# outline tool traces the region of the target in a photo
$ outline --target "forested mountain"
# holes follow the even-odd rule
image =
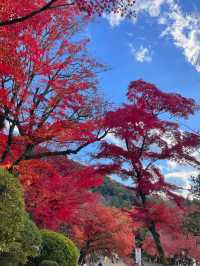
[[[128,190],[128,189],[118,182],[113,180],[109,177],[105,177],[104,183],[100,186],[94,189],[95,192],[99,192],[102,196],[103,197],[103,201],[108,205],[113,206],[120,208],[130,207],[134,197],[131,191]]]

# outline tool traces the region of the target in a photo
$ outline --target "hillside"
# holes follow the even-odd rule
[[[134,197],[131,192],[127,189],[121,184],[119,182],[115,181],[108,177],[105,177],[105,179],[104,183],[100,186],[94,189],[95,192],[98,192],[102,195],[103,199],[103,200],[107,205],[116,207],[121,208],[130,207]]]
[[[92,190],[95,192],[101,193],[103,202],[107,205],[112,206],[119,208],[127,208],[132,206],[131,201],[132,203],[134,197],[130,191],[120,183],[114,180],[109,177],[105,177],[104,182],[102,185],[97,187]],[[48,162],[54,163],[53,164],[57,171],[58,171],[64,176],[65,176],[82,167],[82,165],[80,162],[72,160],[64,156],[60,157],[48,158]]]
[[[104,182],[102,185],[97,187],[92,190],[95,192],[99,192],[102,196],[103,201],[106,205],[113,206],[119,208],[126,208],[131,206],[131,202],[133,201],[133,197],[131,192],[121,184],[118,182],[114,180],[109,177],[105,177]],[[72,160],[64,156],[63,157],[59,156],[60,157],[49,158],[48,157],[48,162],[52,163],[56,169],[61,175],[66,176],[74,171],[83,167],[81,163],[77,161]]]

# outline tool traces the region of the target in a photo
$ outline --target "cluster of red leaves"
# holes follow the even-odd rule
[[[94,253],[110,256],[110,254],[115,253],[122,257],[126,257],[130,255],[134,247],[134,240],[133,238],[134,226],[132,221],[128,214],[123,212],[119,209],[114,208],[105,206],[101,204],[86,204],[83,208],[79,213],[80,219],[80,223],[75,223],[72,227],[72,235],[74,240],[85,254],[83,255],[88,255]]]
[[[98,15],[102,15],[103,11],[108,13],[113,12],[120,12],[121,15],[132,15],[133,11],[133,7],[136,0],[121,1],[117,0],[76,0],[72,1],[62,0],[51,0],[47,1],[43,0],[39,0],[32,2],[25,0],[16,1],[10,0],[2,0],[0,4],[0,26],[6,26],[14,24],[24,24],[27,20],[33,23],[35,19],[39,20],[43,18],[45,14],[47,16],[53,14],[54,10],[58,10],[58,12],[62,12],[72,7],[78,8],[79,11],[86,13],[90,16],[98,14]]]
[[[163,246],[167,257],[172,257],[175,255],[179,255],[182,249],[187,250],[192,258],[194,258],[199,261],[200,259],[199,245],[200,237],[198,236],[189,235],[181,234],[175,234],[171,235],[161,231],[160,232],[162,244]],[[157,255],[157,253],[154,244],[152,244],[152,239],[147,238],[144,242],[144,248],[149,255],[153,255],[153,256]]]
[[[159,206],[155,206],[153,210],[151,209],[148,211],[155,216],[156,223],[157,227],[157,231],[159,232],[161,240],[165,253],[167,257],[172,257],[176,255],[179,255],[181,250],[184,249],[188,250],[190,256],[198,260],[200,259],[199,245],[200,237],[196,236],[186,233],[183,229],[183,223],[186,212],[186,208],[185,210],[175,207],[166,207],[166,204],[162,204]],[[146,238],[143,243],[143,247],[147,254],[153,256],[158,255],[154,242],[152,241],[152,237],[148,234]]]
[[[101,184],[103,180],[99,175],[97,175],[92,167],[80,166],[77,164],[72,162],[64,157],[59,157],[52,160],[36,160],[24,161],[17,167],[20,174],[21,181],[24,187],[25,193],[25,199],[28,212],[31,213],[32,217],[39,227],[58,230],[63,223],[68,223],[74,219],[78,221],[79,213],[79,209],[81,209],[83,204],[90,202],[95,203],[98,199],[98,195],[89,191],[90,189]]]
[[[193,114],[197,107],[194,100],[185,98],[178,94],[174,93],[169,93],[163,92],[157,88],[154,84],[148,83],[142,80],[138,80],[130,83],[127,94],[128,100],[135,105],[141,108],[149,113],[157,114],[161,112],[166,112],[172,115],[184,117],[188,117],[189,114]]]

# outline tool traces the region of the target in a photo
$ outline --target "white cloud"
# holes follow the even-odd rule
[[[181,180],[181,179],[188,184],[190,183],[190,178],[191,176],[195,176],[199,174],[199,169],[196,167],[186,163],[177,163],[176,161],[172,161],[168,160],[163,166],[163,167],[165,174],[165,178],[174,180],[177,178],[177,180]],[[198,160],[199,160],[200,154],[198,150],[190,154],[193,156]]]
[[[191,196],[190,192],[191,186],[191,177],[193,176],[197,176],[199,173],[199,169],[196,168],[186,164],[181,164],[171,161],[167,161],[165,165],[163,165],[163,169],[164,175],[168,183],[169,182],[170,183],[178,186],[182,188],[181,189],[179,192],[181,194],[185,197]]]
[[[134,57],[136,60],[137,61],[141,63],[146,62],[151,62],[152,60],[152,56],[150,51],[147,47],[143,47],[142,45],[138,48],[140,49],[135,49],[133,45],[131,44],[129,44],[129,46],[131,53]]]
[[[167,161],[168,170],[172,170],[177,168],[178,166],[178,164],[174,161]]]
[[[111,12],[109,15],[105,14],[102,16],[107,19],[111,27],[115,27],[119,25],[124,19],[124,18],[119,11],[118,13]]]
[[[5,121],[5,126],[4,131],[7,135],[9,133],[10,125],[10,124],[6,119]],[[13,134],[15,135],[19,135],[19,131],[16,125],[14,128]]]
[[[184,179],[188,180],[191,176],[196,176],[199,172],[196,170],[197,171],[193,170],[188,170],[188,172],[185,168],[184,170],[174,171],[176,172],[171,172],[167,174],[165,174],[165,177],[169,179],[171,178],[175,178],[174,177],[178,179],[181,178],[179,179]]]
[[[136,0],[136,2],[134,8],[136,12],[137,15],[142,12],[146,12],[151,16],[155,17],[160,15],[161,9],[163,5],[172,1],[166,0]]]
[[[134,6],[132,7],[131,8],[134,14],[136,14],[136,16],[133,16],[132,20],[135,24],[136,20],[137,22],[137,18],[141,12],[146,12],[151,16],[155,17],[160,15],[161,9],[161,8],[164,4],[169,3],[172,1],[170,0],[136,0],[136,2]],[[112,12],[108,15],[105,14],[104,17],[108,20],[109,24],[113,27],[117,26],[124,20],[124,16],[122,16],[120,12],[116,13]],[[127,0],[121,0],[122,3],[123,1],[125,6],[127,4]],[[128,12],[131,10],[129,9],[126,11]]]
[[[144,12],[148,14],[152,17],[156,17],[158,24],[162,24],[165,28],[160,36],[163,38],[166,37],[170,37],[175,46],[181,49],[187,61],[194,66],[197,71],[200,72],[200,16],[195,13],[195,11],[188,14],[184,13],[180,6],[177,2],[177,0],[137,0],[133,8],[136,13],[136,17],[133,17],[134,24],[138,19],[140,14],[144,13]],[[112,13],[106,16],[109,22],[112,27],[117,26],[125,19],[120,14],[116,14]],[[147,61],[151,61],[147,48],[143,48],[143,50],[140,50],[137,57],[139,62],[143,62],[143,58],[147,58]],[[125,2],[128,0],[121,0]],[[147,57],[143,56],[147,54]],[[162,8],[165,7],[165,9]]]
[[[199,29],[200,21],[200,16],[198,16],[194,13],[189,14],[185,14],[177,4],[174,3],[170,5],[170,6],[168,14],[167,13],[166,29],[162,32],[161,37],[169,36],[177,47],[181,48],[185,57],[189,63],[190,63],[195,67],[198,72],[200,72],[200,27]]]
[[[125,148],[125,145],[123,141],[115,136],[114,134],[110,133],[108,133],[105,138],[105,140],[109,143],[113,144],[122,148]]]
[[[158,18],[158,23],[162,25],[166,25],[167,23],[167,18],[164,16],[162,16]]]

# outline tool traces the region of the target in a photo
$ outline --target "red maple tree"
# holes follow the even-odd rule
[[[156,228],[156,224],[162,213],[162,209],[158,205],[154,206],[156,213],[152,212],[152,208],[151,204],[155,205],[159,198],[167,198],[178,204],[180,204],[182,198],[176,194],[177,187],[166,182],[164,177],[156,163],[162,160],[169,160],[187,163],[198,163],[196,159],[190,154],[199,146],[199,137],[193,133],[185,132],[181,130],[178,123],[170,119],[174,117],[179,118],[187,118],[190,114],[194,114],[197,107],[193,100],[185,98],[178,94],[161,92],[155,85],[139,80],[130,83],[127,94],[128,102],[115,111],[109,112],[106,117],[106,125],[112,129],[113,137],[118,140],[114,143],[110,143],[106,141],[102,141],[100,153],[95,158],[106,159],[104,164],[98,166],[100,173],[113,173],[123,178],[132,179],[132,187],[128,188],[136,194],[134,205],[137,210],[137,217],[142,221],[152,234],[155,244],[163,265],[167,265],[163,247],[160,240],[160,236]],[[134,211],[133,217],[136,216]]]
[[[173,258],[177,255],[180,255],[181,250],[187,250],[189,256],[198,260],[200,259],[199,245],[198,244],[200,240],[200,236],[195,236],[185,230],[183,224],[185,217],[189,210],[187,207],[181,209],[176,206],[166,206],[166,203],[161,203],[160,206],[161,212],[165,215],[161,215],[159,210],[156,216],[157,218],[156,224],[157,230],[159,233],[161,240],[165,253],[168,258]],[[148,234],[143,242],[143,248],[148,255],[154,256],[158,255],[155,245],[152,241],[152,237]],[[159,218],[158,216],[159,213]]]
[[[1,119],[0,142],[0,159],[1,163],[5,163],[10,162],[12,166],[16,165],[23,160],[37,159],[49,156],[75,154],[89,144],[103,137],[105,132],[102,126],[102,106],[101,101],[96,92],[97,81],[95,72],[103,67],[88,56],[86,49],[87,40],[75,40],[74,35],[79,31],[86,21],[84,16],[80,16],[79,12],[76,8],[72,7],[64,11],[66,16],[62,13],[56,12],[50,16],[44,17],[41,21],[37,22],[37,27],[34,27],[34,23],[24,28],[16,30],[15,27],[10,27],[8,31],[2,30],[0,33],[1,38],[0,45],[1,49],[0,78],[0,109]],[[42,151],[44,147],[49,149]],[[5,122],[7,126],[3,126]]]
[[[82,209],[79,213],[79,222],[71,225],[71,235],[73,239],[80,249],[81,252],[80,261],[81,264],[87,256],[94,256],[95,254],[99,256],[106,256],[110,257],[114,253],[118,254],[120,257],[124,258],[128,257],[131,253],[133,249],[134,245],[134,241],[133,237],[134,229],[133,223],[129,215],[125,213],[119,209],[111,207],[107,207],[99,203],[97,204],[93,204],[85,204]]]

